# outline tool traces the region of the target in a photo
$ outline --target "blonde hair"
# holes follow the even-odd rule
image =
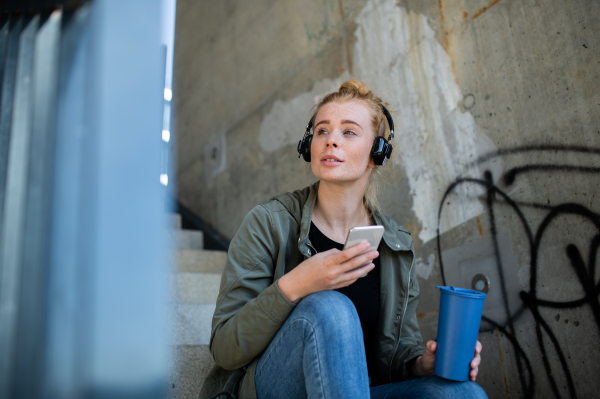
[[[337,92],[329,93],[315,106],[313,115],[316,115],[321,108],[328,103],[352,101],[360,101],[364,103],[371,114],[372,128],[376,135],[386,137],[389,133],[389,126],[385,123],[386,119],[381,107],[382,104],[388,108],[388,104],[384,102],[370,91],[365,83],[358,81],[347,81],[342,84]],[[381,170],[381,166],[376,166],[370,174],[364,196],[363,201],[368,212],[372,214],[373,210],[379,208],[377,197],[380,190]]]

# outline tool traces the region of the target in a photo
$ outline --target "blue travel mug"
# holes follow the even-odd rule
[[[484,302],[486,294],[478,291],[444,286],[436,286],[441,292],[438,326],[437,346],[434,371],[436,375],[448,379],[458,381],[468,381],[471,369],[470,364],[473,358],[477,340]]]

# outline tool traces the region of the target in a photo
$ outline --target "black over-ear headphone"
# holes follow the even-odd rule
[[[393,120],[389,112],[383,104],[380,105],[388,123],[390,130],[390,134],[387,140],[383,136],[378,136],[375,138],[371,152],[371,157],[376,165],[384,165],[386,161],[390,158],[393,148],[391,142],[394,136],[394,127]],[[309,132],[312,129],[315,115],[313,115],[307,126],[303,137],[298,144],[298,157],[302,156],[306,162],[311,162],[311,155],[310,150],[313,134]]]

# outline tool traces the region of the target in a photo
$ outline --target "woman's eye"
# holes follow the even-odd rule
[[[326,134],[327,134],[327,131],[323,129],[321,129],[317,131],[317,135]]]
[[[347,130],[343,133],[345,134],[352,135],[356,135],[356,133],[350,130]]]

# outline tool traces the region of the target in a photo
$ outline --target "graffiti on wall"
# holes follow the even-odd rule
[[[577,397],[573,373],[554,330],[542,314],[541,309],[573,309],[586,306],[591,310],[597,330],[600,336],[600,283],[596,283],[596,260],[600,243],[600,214],[579,202],[565,202],[551,205],[549,201],[531,202],[515,200],[495,183],[491,172],[486,171],[481,178],[457,178],[447,189],[439,207],[438,217],[440,221],[449,196],[462,186],[473,185],[485,190],[483,197],[490,226],[490,232],[494,242],[495,255],[505,307],[508,313],[507,290],[497,239],[498,232],[497,207],[507,207],[517,217],[529,251],[529,288],[520,292],[521,307],[508,317],[505,327],[488,318],[483,318],[507,337],[514,349],[516,364],[523,397],[534,397],[536,385],[535,376],[531,361],[520,342],[514,322],[529,310],[535,321],[535,333],[540,356],[554,396],[560,399],[562,390],[568,390],[563,395],[573,398]],[[569,266],[584,294],[575,300],[561,301],[540,298],[539,293],[541,283],[539,278],[540,256],[545,249],[541,242],[552,223],[567,221],[574,217],[583,218],[591,224],[584,231],[590,231],[588,254],[584,253],[565,235],[564,251],[569,261]],[[501,180],[506,188],[512,188],[521,176],[540,174],[556,179],[557,175],[594,175],[600,173],[600,167],[575,165],[570,162],[558,163],[533,163],[511,168],[503,173]],[[560,155],[562,159],[577,160],[600,155],[600,149],[578,146],[541,145],[503,149],[482,156],[475,162],[482,163],[499,156],[520,154],[529,157],[538,154]],[[566,385],[560,389],[554,377],[549,358],[550,349],[556,353]],[[531,222],[525,217],[528,207],[545,212],[540,224],[534,229]],[[441,265],[442,278],[445,282],[440,233],[438,229],[437,241],[438,255]]]

